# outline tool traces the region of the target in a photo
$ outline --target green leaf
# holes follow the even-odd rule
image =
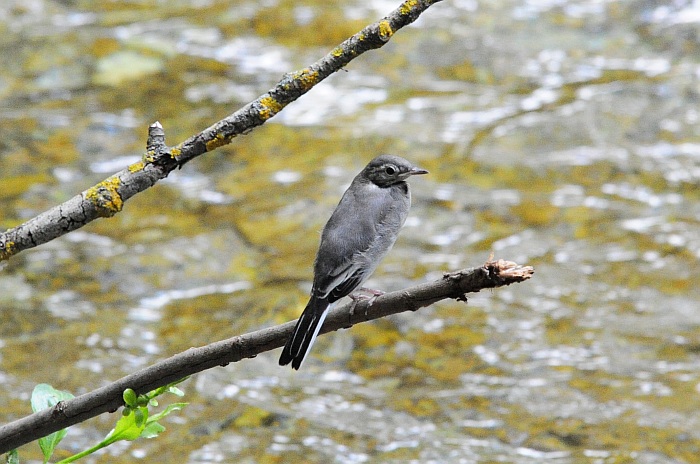
[[[16,449],[14,449],[9,452],[6,457],[6,464],[19,464],[20,462],[18,453]]]
[[[130,414],[127,416],[122,416],[117,422],[114,429],[108,434],[104,441],[109,444],[121,440],[126,440],[131,441],[138,438],[145,427],[146,421],[148,417],[148,409],[144,407],[134,409],[134,414]],[[141,416],[139,421],[136,416]]]
[[[59,402],[75,398],[70,392],[58,390],[47,384],[38,384],[32,392],[31,401],[32,410],[36,412],[53,407]],[[65,436],[67,432],[65,428],[39,439],[39,445],[44,456],[44,463],[48,462],[56,447]]]
[[[141,438],[153,438],[157,436],[162,432],[165,431],[165,427],[158,423],[154,421],[147,424],[142,433],[141,434]]]
[[[158,388],[148,393],[147,396],[151,398],[158,396],[166,392],[172,393],[178,396],[185,396],[179,389],[174,386],[183,382],[189,378],[189,376],[183,378],[173,382],[169,384]]]
[[[56,447],[65,436],[67,433],[67,429],[63,429],[52,433],[45,437],[43,437],[38,440],[39,444],[44,456],[44,463],[47,463],[52,455]]]
[[[37,412],[55,406],[58,402],[73,399],[74,395],[69,392],[55,389],[50,385],[41,383],[35,386],[31,398],[31,403],[33,412]]]
[[[162,411],[148,418],[146,426],[141,435],[142,438],[153,438],[167,429],[156,421],[158,421],[172,412],[183,409],[188,403],[175,403],[170,405],[169,405]]]
[[[116,442],[122,440],[132,441],[140,437],[145,427],[148,416],[148,410],[145,408],[137,408],[133,409],[133,413],[126,416],[122,416],[117,422],[115,426],[101,442],[88,449],[81,452],[61,461],[56,464],[65,464],[73,462],[81,458],[91,454]],[[136,418],[137,415],[141,417],[141,424],[139,425]]]
[[[171,413],[171,412],[178,411],[184,408],[188,403],[176,403],[167,406],[166,409],[148,418],[146,426],[141,435],[142,438],[154,438],[162,432],[166,430],[166,428],[156,421],[161,419]]]
[[[174,386],[170,386],[167,391],[170,393],[175,394],[176,396],[183,397],[185,393],[178,388]]]
[[[68,464],[108,446],[117,441],[123,440],[132,441],[138,438],[154,438],[164,431],[165,427],[156,422],[172,412],[183,409],[188,403],[175,403],[167,406],[162,412],[149,416],[148,406],[125,406],[122,416],[117,422],[114,429],[99,443],[88,449],[61,461],[56,464]],[[137,395],[136,405],[145,398],[147,404],[157,403],[154,397],[166,392],[170,392],[180,396],[182,392],[173,386],[187,379],[185,378],[159,388],[145,395]]]
[[[172,412],[181,410],[190,403],[174,403],[169,405],[162,411],[148,418],[148,422],[154,422],[159,420],[166,416]]]

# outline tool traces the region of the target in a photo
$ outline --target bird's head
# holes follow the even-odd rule
[[[417,167],[407,160],[397,156],[384,154],[375,158],[362,170],[362,175],[367,179],[380,187],[387,187],[397,183],[405,181],[409,176],[416,175],[428,174],[427,170]]]

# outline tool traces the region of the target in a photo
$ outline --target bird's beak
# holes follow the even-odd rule
[[[414,167],[409,171],[409,175],[422,175],[427,174],[430,172],[429,171],[418,167]]]

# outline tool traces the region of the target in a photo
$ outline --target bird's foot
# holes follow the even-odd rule
[[[376,298],[377,297],[385,294],[386,292],[377,289],[373,289],[365,287],[360,287],[359,291],[371,294],[372,295]]]
[[[348,296],[352,299],[354,303],[353,307],[353,311],[358,302],[363,301],[367,301],[367,304],[365,312],[365,316],[369,315],[367,311],[373,304],[376,299],[380,296],[385,294],[386,292],[379,290],[362,287],[359,290],[358,293],[353,293]],[[366,295],[359,293],[360,292],[370,293],[370,295]]]
[[[361,301],[365,301],[369,300],[369,306],[371,306],[375,299],[380,296],[384,295],[386,292],[379,290],[362,287],[356,292],[348,295],[352,300],[356,302]],[[358,292],[360,292],[368,293],[369,295],[364,294]]]

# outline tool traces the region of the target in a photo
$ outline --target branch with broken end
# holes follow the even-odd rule
[[[205,370],[256,356],[261,353],[283,346],[293,330],[296,320],[281,325],[237,336],[197,348],[192,348],[93,391],[0,427],[0,454],[49,434],[106,412],[114,412],[123,405],[122,392],[130,387],[137,393],[144,393]],[[530,279],[534,272],[533,268],[502,260],[488,262],[480,267],[446,273],[442,278],[378,296],[371,304],[366,300],[355,302],[351,301],[331,309],[319,334],[347,328],[359,323],[407,311],[414,311],[445,299],[463,299],[467,293],[508,285]]]

